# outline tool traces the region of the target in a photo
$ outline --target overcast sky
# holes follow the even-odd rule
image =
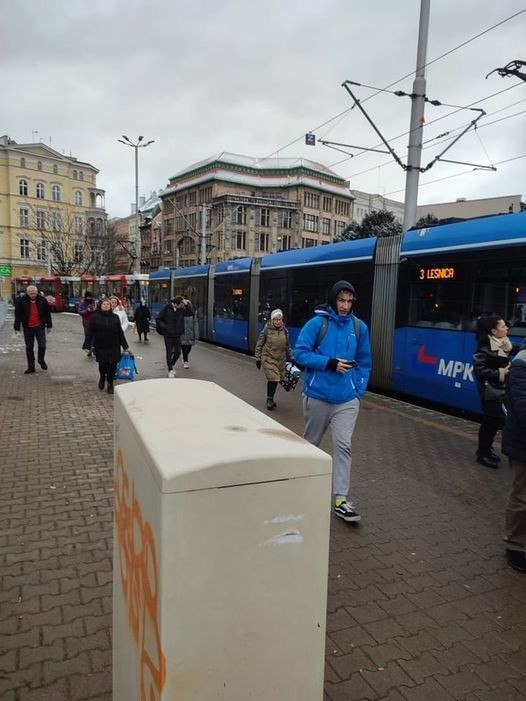
[[[388,156],[371,152],[346,159],[345,155],[323,145],[305,146],[304,133],[312,131],[320,139],[375,148],[380,141],[357,108],[351,111],[352,100],[341,85],[346,79],[379,88],[396,83],[391,89],[411,92],[413,76],[399,80],[415,70],[420,0],[267,0],[261,3],[250,0],[67,0],[3,0],[0,36],[2,72],[1,130],[20,144],[40,140],[62,153],[90,163],[100,170],[97,185],[106,190],[106,208],[110,216],[127,216],[135,199],[134,152],[116,141],[123,134],[156,142],[139,153],[140,195],[164,188],[170,177],[195,162],[226,151],[257,157],[305,157],[331,167],[355,188],[403,201],[405,174]],[[427,57],[427,97],[452,105],[482,107],[487,113],[476,132],[466,134],[443,158],[483,165],[502,163],[495,172],[475,171],[469,166],[438,163],[420,177],[419,204],[526,193],[526,81],[485,74],[516,59],[526,60],[526,4],[525,0],[432,0]],[[366,101],[374,91],[356,86],[356,95],[404,163],[407,157],[410,99],[383,93]],[[448,142],[431,140],[449,130],[455,135],[477,115],[473,111],[427,106],[422,165],[428,164]],[[469,41],[440,60],[433,60]],[[473,37],[503,22],[478,38]]]

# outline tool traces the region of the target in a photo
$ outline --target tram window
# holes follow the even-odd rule
[[[414,265],[406,267],[401,275],[401,288],[402,293],[399,300],[399,320],[401,325],[418,326],[426,326],[451,330],[461,330],[465,320],[470,313],[466,309],[465,295],[466,283],[466,272],[465,265],[454,265],[435,262],[431,265]],[[407,297],[403,292],[404,288],[408,290]]]
[[[500,261],[477,266],[476,280],[474,288],[474,308],[477,315],[491,313],[499,314],[505,319],[511,328],[526,328],[526,274],[524,270],[524,264],[520,265],[514,264],[510,261]]]
[[[249,275],[231,274],[233,275],[217,276],[215,282],[215,307],[214,314],[221,317],[231,319],[244,320],[248,320],[248,291]]]

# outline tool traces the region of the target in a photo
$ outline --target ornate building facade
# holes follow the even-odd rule
[[[351,220],[352,197],[349,189],[348,182],[323,165],[301,158],[271,158],[261,159],[224,152],[198,163],[193,164],[171,178],[168,187],[159,194],[162,215],[155,240],[158,265],[149,268],[168,266],[187,266],[205,262],[214,263],[224,260],[248,256],[258,257],[270,252],[320,245],[332,242]],[[143,246],[143,258],[149,255]]]

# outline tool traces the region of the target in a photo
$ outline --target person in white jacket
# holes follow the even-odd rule
[[[119,298],[115,296],[111,296],[110,301],[113,313],[117,315],[119,318],[123,332],[127,332],[126,331],[130,325],[127,314]]]

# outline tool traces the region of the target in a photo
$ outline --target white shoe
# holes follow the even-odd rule
[[[176,376],[176,374],[174,370],[170,370],[168,373],[168,377],[171,378],[175,378]]]
[[[190,367],[188,362],[184,362],[183,365],[184,369],[189,369],[189,367]]]

